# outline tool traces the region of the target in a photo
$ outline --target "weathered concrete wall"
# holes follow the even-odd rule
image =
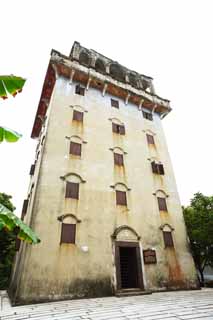
[[[196,275],[193,261],[188,249],[186,232],[172,168],[159,116],[154,113],[154,121],[145,120],[137,106],[132,104],[125,105],[124,101],[119,100],[120,109],[111,108],[110,96],[103,97],[100,91],[92,88],[85,92],[85,96],[75,95],[75,82],[71,86],[68,80],[60,77],[56,82],[52,101],[49,107],[49,117],[46,122],[48,126],[44,143],[40,151],[36,172],[33,178],[34,184],[31,203],[25,220],[30,224],[41,239],[41,243],[35,246],[23,245],[17,258],[17,267],[14,272],[11,288],[11,295],[16,303],[89,296],[101,296],[113,294],[116,284],[113,250],[114,246],[111,236],[116,228],[122,225],[127,225],[133,228],[141,237],[140,243],[141,249],[155,248],[157,255],[157,264],[149,265],[144,265],[142,252],[141,256],[145,289],[154,290],[170,288],[187,288],[196,287]],[[76,244],[60,244],[61,230],[61,223],[56,218],[67,213],[71,213],[81,220],[76,229]],[[81,176],[86,182],[80,184],[80,195],[79,200],[65,199],[65,182],[60,177],[69,173],[75,173]],[[127,192],[128,207],[116,206],[115,191],[111,186],[119,182],[125,183],[131,190]],[[82,153],[81,158],[69,155],[69,141],[65,136],[79,135],[86,143],[82,143]],[[170,224],[174,229],[173,234],[174,248],[164,249],[163,235],[160,226],[165,223]],[[159,212],[156,195],[152,195],[159,189],[164,191],[168,195],[167,202],[168,212]],[[112,147],[121,147],[126,153],[124,157],[124,168],[115,168]],[[152,157],[164,163],[165,176],[153,175],[151,168],[151,161]],[[124,137],[112,133],[112,121],[113,117],[124,123],[126,131]],[[74,108],[85,110],[83,125],[77,123],[72,120]],[[148,146],[146,138],[147,129],[155,134],[155,147]],[[83,252],[82,246],[88,246],[88,252]]]

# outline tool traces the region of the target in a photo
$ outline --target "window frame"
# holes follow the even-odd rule
[[[118,100],[111,98],[111,107],[113,107],[119,109],[119,100]]]
[[[67,181],[66,180],[66,184],[65,197],[67,199],[74,199],[79,200],[79,189],[80,189],[79,187],[80,183],[73,182]]]
[[[73,121],[75,121],[83,123],[83,120],[84,112],[76,110],[73,110]]]
[[[80,96],[85,96],[85,88],[83,87],[79,84],[78,83],[75,87],[75,94],[82,95]]]
[[[147,141],[148,144],[155,145],[155,143],[154,136],[150,134],[147,133],[146,135]]]
[[[160,175],[164,175],[165,173],[163,164],[159,163],[161,164],[154,162],[156,161],[153,161],[151,162],[152,172]]]
[[[113,152],[114,158],[114,164],[120,166],[124,166],[124,158],[123,154],[118,154],[120,153]]]
[[[161,197],[157,197],[159,211],[163,211],[168,212],[167,204],[166,199],[167,198]]]
[[[172,233],[171,231],[163,231],[163,236],[165,248],[172,248],[174,247],[174,243]]]
[[[61,228],[61,235],[60,244],[75,244],[76,242],[76,224],[67,223],[63,223],[62,221]],[[70,235],[69,233],[70,231]]]
[[[144,265],[145,264],[156,264],[157,262],[157,260],[156,251],[151,249],[147,249],[143,250]]]
[[[70,146],[69,153],[70,155],[81,156],[82,148],[82,144],[77,142],[71,141],[70,142]]]
[[[126,191],[116,190],[115,189],[116,193],[116,205],[125,206],[127,207],[127,193]]]
[[[123,125],[117,124],[113,122],[112,123],[112,132],[117,133],[115,134],[125,135],[125,126]]]
[[[142,114],[144,119],[146,119],[150,121],[153,121],[153,117],[152,113],[142,110]]]

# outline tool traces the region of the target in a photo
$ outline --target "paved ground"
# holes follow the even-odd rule
[[[6,298],[3,301],[3,311],[0,310],[0,320],[19,320],[23,319],[38,320],[86,320],[145,320],[176,320],[180,319],[185,320],[190,320],[195,319],[202,320],[213,320],[213,289],[204,289],[201,291],[185,291],[161,293],[155,293],[151,295],[118,298],[114,297],[66,301],[16,307],[12,308]]]

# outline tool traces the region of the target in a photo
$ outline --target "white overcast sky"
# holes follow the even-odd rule
[[[29,180],[29,169],[34,160],[36,142],[30,138],[31,131],[40,96],[41,90],[52,48],[68,56],[74,40],[78,41],[84,46],[95,50],[140,73],[153,77],[156,93],[165,98],[170,99],[173,110],[163,121],[164,128],[171,157],[182,204],[187,205],[194,192],[199,191],[207,195],[212,195],[212,170],[211,166],[213,162],[212,132],[213,110],[212,106],[213,66],[213,1],[203,0],[199,1],[193,0],[171,0],[93,1],[60,0],[10,1],[1,1],[1,14],[0,23],[1,31],[0,74],[13,74],[28,78],[22,93],[5,101],[0,100],[0,125],[6,126],[23,134],[23,138],[18,143],[12,144],[1,143],[0,148],[0,192],[11,194],[19,216],[23,200],[27,195]]]

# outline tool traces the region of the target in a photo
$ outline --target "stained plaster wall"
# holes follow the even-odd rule
[[[26,219],[41,239],[41,243],[35,246],[23,245],[17,258],[17,267],[13,274],[11,294],[15,303],[88,296],[107,295],[113,294],[116,284],[114,257],[114,246],[111,236],[117,226],[130,225],[141,237],[140,243],[141,249],[155,248],[157,256],[157,264],[144,266],[141,252],[145,289],[159,290],[163,288],[196,287],[196,276],[193,262],[188,247],[185,227],[173,172],[159,115],[155,114],[152,122],[144,119],[137,106],[130,103],[126,104],[119,99],[119,109],[111,107],[109,94],[102,96],[101,91],[91,88],[82,96],[75,94],[75,82],[71,86],[66,78],[59,77],[56,82],[49,110],[49,117],[46,121],[47,130],[44,144],[41,148],[37,170],[33,178],[35,183],[33,197]],[[70,212],[82,221],[76,227],[76,244],[60,244],[61,224],[56,217]],[[85,183],[80,183],[80,200],[65,199],[65,181],[59,178],[69,173],[75,173],[81,176]],[[131,190],[127,192],[127,207],[116,206],[115,191],[112,187],[118,182],[123,182]],[[82,144],[82,153],[81,158],[69,155],[69,139],[65,138],[74,135],[81,137],[86,143]],[[174,228],[173,235],[175,249],[165,249],[162,233],[159,227],[166,222]],[[112,147],[121,147],[126,153],[124,157],[124,168],[115,167],[113,157]],[[167,200],[168,212],[159,212],[156,195],[152,194],[161,189],[168,195]],[[162,162],[165,170],[165,176],[153,175],[150,162],[153,158]],[[122,136],[112,133],[112,121],[114,117],[125,124],[126,134]],[[72,121],[73,109],[85,110],[83,124]],[[148,146],[146,138],[147,129],[154,133],[155,146]],[[88,246],[88,252],[83,252],[82,246]]]

